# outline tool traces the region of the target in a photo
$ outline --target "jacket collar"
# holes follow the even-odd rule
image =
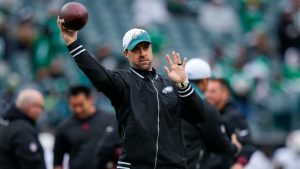
[[[236,109],[237,107],[237,105],[233,99],[234,98],[229,98],[223,107],[220,111],[221,114],[226,114],[226,113],[230,111],[228,110]]]
[[[130,67],[130,72],[131,72],[141,78],[144,79],[148,77],[152,78],[150,79],[154,78],[158,78],[158,74],[157,76],[156,71],[153,67],[152,70],[153,71],[149,71],[141,70]]]
[[[74,118],[78,121],[85,122],[90,120],[96,117],[96,116],[101,114],[101,110],[100,112],[97,108],[94,113],[91,115],[85,118],[81,118],[77,117],[74,113],[73,115],[73,119]]]
[[[30,118],[23,112],[19,109],[17,108],[15,104],[14,104],[4,113],[3,118],[4,119],[10,121],[21,119],[22,119],[27,121],[33,125],[35,125],[35,121]]]

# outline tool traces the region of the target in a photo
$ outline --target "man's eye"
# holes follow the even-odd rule
[[[135,48],[134,48],[130,51],[136,52],[137,50],[136,46]]]

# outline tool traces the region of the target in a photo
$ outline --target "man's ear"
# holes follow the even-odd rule
[[[128,58],[128,49],[126,49],[123,53],[126,58]]]
[[[28,105],[28,106],[25,107],[23,111],[24,111],[25,115],[32,119],[33,119],[33,115],[31,110],[32,110],[33,107]]]

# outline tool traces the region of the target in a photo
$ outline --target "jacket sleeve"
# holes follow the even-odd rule
[[[178,89],[180,100],[181,98],[182,114],[183,119],[184,119],[189,122],[194,123],[204,122],[206,118],[206,109],[205,105],[203,101],[196,93],[190,83],[189,83],[187,87],[182,89]]]
[[[76,41],[69,45],[68,44],[68,48],[70,52],[78,66],[84,73],[89,79],[97,90],[101,91],[113,101],[115,100],[122,95],[122,90],[124,89],[125,83],[125,82],[119,73],[108,70],[105,68],[91,56],[83,46],[77,41]]]
[[[256,149],[252,142],[250,130],[246,120],[241,114],[240,112],[235,109],[230,109],[230,114],[225,117],[226,129],[230,131],[227,132],[230,134],[234,133],[236,134],[238,139],[241,143],[243,147],[241,151],[239,156],[236,158],[236,162],[238,162],[244,165],[248,162],[251,156],[254,152]]]
[[[119,154],[116,154],[116,150],[121,147],[121,141],[118,134],[118,133],[116,129],[118,128],[115,126],[113,131],[105,133],[104,137],[100,138],[100,139],[97,144],[97,148],[98,164],[98,168],[105,168],[106,164],[111,161],[115,163],[116,161],[117,160],[113,158],[119,156]]]
[[[243,144],[250,143],[251,143],[251,137],[249,128],[246,119],[237,111],[233,110],[231,110],[236,112],[233,112],[228,116],[224,119],[226,124],[226,128],[229,130],[228,133],[233,134],[231,133],[235,133],[239,139]]]
[[[69,145],[66,140],[63,133],[61,128],[60,127],[57,131],[55,138],[53,154],[53,163],[54,167],[57,166],[62,166],[64,155],[64,154],[69,152],[68,149],[68,145]]]
[[[45,169],[45,164],[42,147],[41,146],[38,140],[33,132],[26,130],[22,130],[16,134],[13,140],[14,153],[17,159],[16,163],[19,163],[19,166],[23,169]]]
[[[227,155],[234,157],[238,153],[238,149],[235,145],[231,143],[230,139],[226,135],[225,131],[222,131],[221,126],[221,118],[219,114],[216,109],[206,103],[207,107],[207,117],[206,121],[202,124],[201,125],[200,129],[203,134],[204,140],[207,146],[210,151],[218,154]]]
[[[230,121],[229,125],[235,125],[234,132],[237,136],[239,141],[241,142],[243,147],[240,154],[236,159],[236,163],[237,162],[243,165],[246,165],[250,159],[252,155],[256,150],[256,148],[253,144],[252,142],[250,130],[246,120],[242,115],[236,115],[235,117],[234,115]]]

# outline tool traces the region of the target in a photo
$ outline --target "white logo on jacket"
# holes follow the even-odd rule
[[[114,130],[115,129],[111,126],[107,126],[105,129],[106,132],[109,133],[113,132]]]
[[[34,142],[30,142],[29,147],[30,151],[32,152],[36,152],[38,148],[36,143]]]
[[[173,91],[173,87],[172,86],[168,86],[166,87],[161,91],[165,94],[172,93]]]

